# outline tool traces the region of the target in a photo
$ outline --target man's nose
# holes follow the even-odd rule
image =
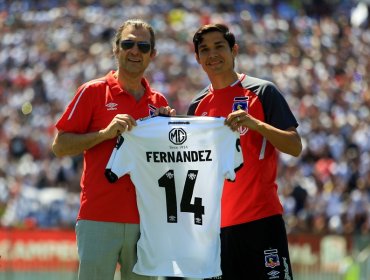
[[[132,53],[136,54],[140,53],[140,51],[136,42],[135,44],[131,50]]]
[[[209,50],[209,56],[212,57],[217,56],[218,52],[217,49],[213,48]]]

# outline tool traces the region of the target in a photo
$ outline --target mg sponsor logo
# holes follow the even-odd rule
[[[187,139],[187,135],[184,129],[180,128],[173,128],[169,133],[169,139],[172,143],[176,145],[180,145],[184,143]]]

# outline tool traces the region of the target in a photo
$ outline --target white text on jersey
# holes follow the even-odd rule
[[[188,151],[166,152],[146,152],[146,156],[147,162],[159,162],[157,163],[166,162],[189,162],[208,161],[212,161],[211,154],[211,150],[202,150],[198,151]]]

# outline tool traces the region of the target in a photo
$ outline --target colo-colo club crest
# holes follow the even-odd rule
[[[248,96],[244,96],[242,97],[235,97],[233,103],[232,111],[234,112],[235,111],[240,110],[240,109],[245,111],[248,112],[248,102],[249,98]],[[240,127],[238,131],[239,131],[240,135],[245,135],[248,130],[248,128],[244,127]]]

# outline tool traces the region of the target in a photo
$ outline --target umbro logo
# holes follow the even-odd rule
[[[269,275],[269,279],[274,279],[279,278],[278,274],[281,272],[273,270],[268,273],[267,274]]]
[[[112,102],[107,104],[106,105],[108,111],[113,110],[117,110],[117,108],[118,104]]]
[[[168,217],[168,222],[173,223],[177,223],[177,219],[176,216],[171,215],[171,216]]]

